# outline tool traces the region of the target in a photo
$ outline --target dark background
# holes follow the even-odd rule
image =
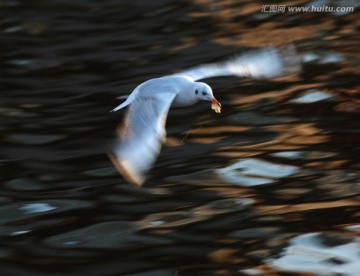
[[[359,227],[359,30],[359,12],[341,13],[260,13],[265,1],[166,1],[138,1],[1,0],[0,5],[0,235],[0,275],[325,275],[357,275],[360,268],[358,240]],[[187,108],[171,110],[167,124],[168,140],[144,187],[137,189],[126,183],[113,167],[106,154],[111,146],[115,128],[122,118],[123,112],[109,113],[141,82],[195,65],[220,60],[245,50],[294,42],[303,61],[302,74],[271,80],[257,80],[233,78],[215,78],[208,81],[223,106],[221,115],[215,114],[205,102]],[[358,1],[314,1],[309,5],[350,6],[358,6]],[[284,1],[286,5],[303,6],[307,1]]]

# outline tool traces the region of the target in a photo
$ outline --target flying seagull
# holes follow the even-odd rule
[[[117,129],[117,141],[109,156],[114,165],[120,173],[127,181],[136,186],[140,186],[145,182],[147,173],[151,168],[160,152],[162,144],[166,141],[165,123],[170,107],[182,107],[191,105],[201,100],[210,101],[215,112],[220,112],[222,106],[216,99],[210,86],[203,82],[197,81],[206,78],[224,76],[233,76],[259,78],[269,78],[300,72],[300,62],[293,45],[278,48],[270,47],[253,51],[230,58],[226,61],[201,65],[173,74],[148,80],[137,86],[124,102],[112,110],[114,112],[123,108],[129,106],[125,115],[123,124]]]

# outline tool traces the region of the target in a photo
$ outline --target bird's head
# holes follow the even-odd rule
[[[200,99],[198,100],[209,101],[213,103],[213,104],[217,104],[220,105],[220,104],[216,99],[213,94],[211,87],[205,83],[199,82],[194,82],[193,88],[193,92],[196,98]]]

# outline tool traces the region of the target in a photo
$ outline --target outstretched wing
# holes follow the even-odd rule
[[[165,124],[168,112],[172,102],[176,96],[176,93],[145,93],[146,96],[139,94],[131,104],[125,116],[124,123],[117,129],[117,140],[114,149],[109,155],[115,166],[125,179],[136,186],[141,186],[146,178],[146,174],[155,161],[161,149],[162,144],[166,138]]]
[[[175,74],[176,75],[185,75],[191,78],[195,81],[201,79],[212,77],[225,76],[229,76],[233,75],[242,77],[263,78],[270,78],[288,74],[298,73],[301,69],[300,60],[293,45],[288,45],[278,48],[270,47],[235,56],[226,61],[201,65]]]

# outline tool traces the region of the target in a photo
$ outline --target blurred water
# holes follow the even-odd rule
[[[0,132],[0,204],[0,275],[355,275],[360,271],[359,240],[359,73],[358,13],[335,14],[317,13],[260,13],[263,2],[244,1],[140,1],[67,1],[25,1],[5,0],[0,2],[1,71]],[[206,103],[170,111],[167,126],[169,138],[145,186],[140,189],[133,188],[122,179],[106,156],[117,124],[121,121],[122,113],[108,113],[138,84],[147,79],[171,73],[190,66],[221,59],[248,49],[291,42],[296,45],[304,63],[302,75],[270,80],[219,78],[208,81],[223,106],[222,114],[214,114]],[[326,1],[329,6],[336,1]]]

